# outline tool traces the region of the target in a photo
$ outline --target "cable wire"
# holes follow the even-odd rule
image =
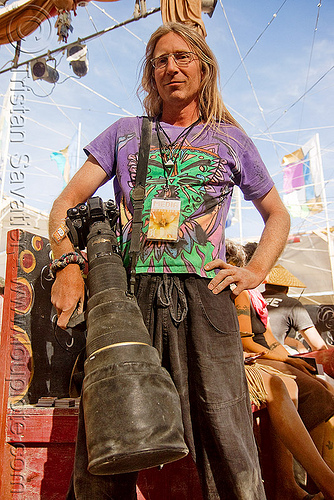
[[[95,2],[91,1],[90,4],[97,8],[99,10],[104,14],[110,19],[119,24],[119,21],[118,21],[114,18],[97,4]],[[123,29],[128,32],[134,37],[140,41],[146,46],[146,43],[138,36],[130,30],[125,26],[123,26]]]
[[[81,82],[80,80],[73,79],[77,84],[88,90],[97,96],[111,104],[121,110],[129,116],[134,116],[134,114],[128,111],[109,99],[103,95],[94,90]],[[59,73],[65,76],[69,77],[70,76],[61,71],[59,71]]]
[[[94,33],[85,37],[78,39],[76,43],[80,43],[88,41],[103,35],[109,32],[138,20],[149,16],[160,11],[160,7],[153,9],[149,11],[144,15],[140,16],[137,18],[131,18],[120,23],[116,25],[108,27],[96,33]],[[53,54],[57,53],[62,52],[67,48],[71,47],[76,42],[72,42],[66,44],[61,47],[46,52],[38,56],[22,62],[15,65],[15,69],[25,64],[27,64],[42,57],[49,57]],[[11,68],[5,69],[0,70],[0,74],[4,73],[13,69],[13,65]]]
[[[100,42],[106,54],[119,81],[122,87],[125,91],[128,97],[129,99],[130,97],[127,91],[126,87],[123,82],[112,59],[103,42],[102,38],[101,37]],[[87,6],[85,6],[85,9],[89,19],[91,22],[96,32],[98,32],[97,26],[96,25],[91,14],[90,13]]]
[[[266,130],[267,132],[268,128],[266,118],[264,114],[263,108],[261,106],[258,98],[253,84],[243,59],[236,39],[226,13],[222,0],[220,0],[220,4],[222,8],[224,15],[226,21],[239,56],[243,67],[252,90],[253,95],[261,115],[265,125],[267,127]],[[272,142],[273,148],[277,157],[278,161],[280,161],[274,140],[272,140]]]
[[[301,100],[322,80],[334,69],[334,65],[332,65],[313,85],[306,91],[292,104],[273,122],[272,123],[266,130],[267,131],[275,124],[289,111]]]
[[[318,23],[320,15],[321,1],[323,0],[319,0],[316,20],[313,36],[311,48],[309,60],[307,72],[305,83],[304,92],[306,92],[308,85],[309,78],[312,59],[313,55],[313,51],[315,42],[315,38],[318,27]],[[303,116],[305,99],[303,97],[303,100],[300,118],[299,125],[299,129],[301,126]],[[299,133],[297,137],[297,143],[299,139]]]
[[[235,69],[223,86],[223,88],[227,85],[234,75],[250,53],[255,46],[259,41],[264,34],[272,23],[277,17],[278,14],[288,0],[284,0],[284,1],[279,8],[273,15],[271,20],[267,23],[267,25],[256,39],[252,46],[249,49],[243,57],[241,57],[241,61],[240,62]]]

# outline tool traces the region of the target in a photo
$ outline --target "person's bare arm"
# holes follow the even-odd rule
[[[300,330],[301,335],[303,336],[308,344],[312,350],[317,350],[328,349],[327,345],[317,330],[314,326],[312,326],[308,328],[303,330]]]
[[[216,295],[229,285],[235,284],[236,288],[232,291],[236,297],[242,290],[256,288],[264,279],[279,257],[285,246],[289,232],[290,226],[290,217],[280,198],[278,192],[274,186],[266,195],[259,199],[253,201],[254,205],[262,216],[265,226],[258,246],[251,260],[245,267],[241,268],[227,264],[220,259],[216,259],[206,264],[205,270],[211,270],[215,268],[221,268],[217,274],[210,282],[208,286]]]
[[[240,333],[241,337],[253,337],[251,318],[250,302],[250,298],[247,291],[243,291],[235,298],[234,302],[238,318],[239,326]]]
[[[305,373],[310,374],[310,370],[315,370],[307,362],[299,358],[290,358],[288,352],[281,343],[277,341],[272,332],[269,321],[268,322],[264,337],[270,349],[265,348],[261,345],[254,341],[252,330],[250,306],[250,299],[249,295],[246,291],[242,291],[234,300],[238,318],[243,348],[244,351],[250,353],[261,353],[261,358],[285,362],[301,370]]]
[[[49,235],[54,258],[58,258],[64,254],[73,251],[73,247],[68,237],[64,237],[58,244],[52,235],[60,226],[66,217],[68,209],[84,202],[93,195],[97,188],[107,180],[107,176],[94,157],[90,155],[88,159],[82,167],[75,175],[54,203],[49,218]],[[78,313],[82,313],[84,294],[84,285],[79,266],[76,264],[69,264],[68,266],[57,272],[55,281],[52,288],[51,295],[51,300],[57,311],[58,317],[58,326],[65,328],[74,310],[78,307]]]
[[[291,357],[288,352],[285,348],[274,336],[270,325],[270,321],[268,321],[267,328],[264,334],[265,339],[270,349],[270,350],[262,357],[279,361],[283,361],[293,366],[310,375],[310,372],[314,372],[315,370],[311,365],[302,359],[297,357]]]
[[[284,344],[297,350],[299,354],[300,353],[307,353],[308,351],[308,350],[303,344],[303,343],[298,340],[298,339],[287,336],[284,341]]]
[[[250,337],[243,337],[242,339],[243,349],[247,352],[263,353],[261,357],[264,359],[269,359],[277,361],[281,361],[291,365],[309,375],[311,375],[311,372],[316,370],[312,366],[302,359],[297,357],[290,357],[288,352],[280,342],[278,342],[272,333],[269,322],[267,328],[264,335],[266,341],[269,346],[269,350],[265,348],[265,353],[263,346],[257,343]]]

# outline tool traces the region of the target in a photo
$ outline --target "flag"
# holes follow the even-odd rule
[[[70,144],[63,149],[56,152],[51,153],[50,158],[55,161],[60,172],[63,178],[64,188],[76,172],[78,168],[78,153],[80,144],[79,143],[79,131],[77,131],[72,138]]]
[[[10,99],[10,83],[4,97],[2,109],[0,117],[0,197],[0,204],[2,204],[2,200],[4,191],[4,187],[6,170],[7,160],[9,147],[10,133],[10,117],[12,105]]]
[[[283,171],[283,192],[284,190],[283,200],[285,205],[293,217],[305,218],[311,215],[321,212],[323,209],[322,197],[323,181],[323,177],[319,138],[318,133],[303,146],[294,152],[283,157],[282,161]]]

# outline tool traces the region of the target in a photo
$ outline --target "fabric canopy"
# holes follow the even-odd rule
[[[193,25],[203,36],[206,36],[206,32],[204,23],[201,16],[201,0],[161,0],[161,11],[162,19],[164,24],[171,21],[176,21]]]
[[[40,25],[49,18],[57,15],[58,13],[56,6],[58,0],[20,0],[5,7],[0,10],[0,45],[16,42],[26,37],[39,28]],[[69,0],[69,3],[75,5],[75,1]],[[116,0],[97,0],[100,1],[118,1]]]
[[[291,238],[278,262],[304,283],[307,286],[303,292],[297,288],[289,288],[289,295],[298,298],[305,304],[334,304],[334,294],[332,280],[332,275],[326,230],[316,232],[295,235]]]
[[[23,1],[15,2],[7,7],[0,11],[0,45],[16,42],[23,39],[37,29],[40,25],[43,22],[50,17],[50,14],[53,8],[54,10],[53,16],[56,12],[53,0],[25,0]]]

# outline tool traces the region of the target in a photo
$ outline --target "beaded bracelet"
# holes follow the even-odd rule
[[[64,269],[67,265],[72,264],[78,264],[82,271],[85,267],[85,259],[79,253],[75,252],[64,253],[59,259],[54,259],[50,265],[50,272],[52,277],[55,278],[56,273],[60,270]]]

